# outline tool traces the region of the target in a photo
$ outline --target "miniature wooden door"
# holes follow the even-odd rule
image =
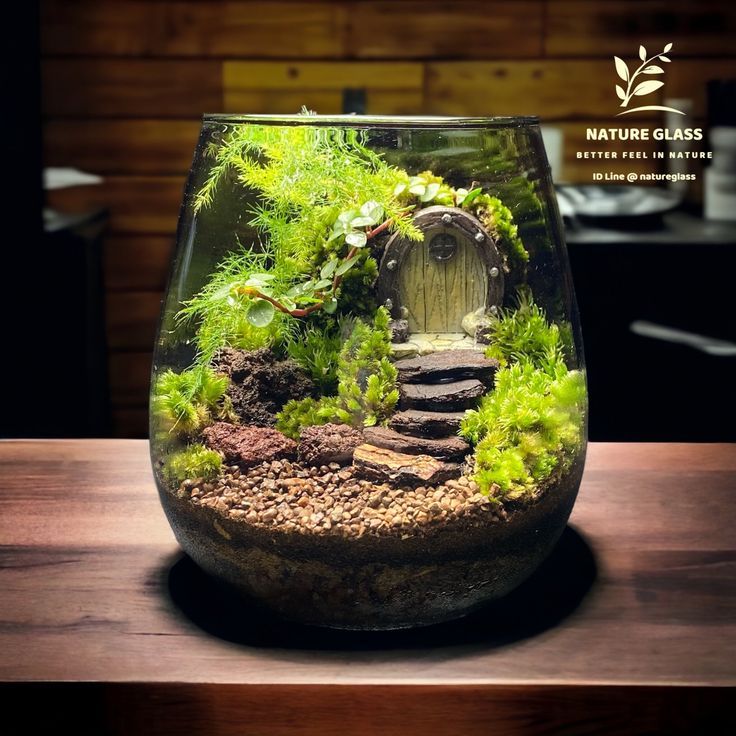
[[[395,317],[402,317],[408,320],[410,333],[457,333],[463,331],[461,323],[464,316],[483,307],[488,309],[501,303],[503,288],[500,256],[491,237],[476,218],[460,209],[436,206],[421,210],[415,217],[415,224],[424,232],[424,241],[418,242],[405,240],[396,235],[389,242],[381,262],[378,286],[379,296]]]

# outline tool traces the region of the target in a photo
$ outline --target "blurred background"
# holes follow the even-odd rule
[[[687,127],[732,127],[736,70],[736,5],[730,0],[273,0],[44,0],[22,4],[22,21],[9,32],[8,110],[24,110],[23,116],[6,115],[6,168],[15,174],[6,219],[24,224],[22,242],[7,241],[18,260],[5,287],[7,322],[17,324],[16,348],[7,364],[35,388],[32,397],[8,390],[1,435],[146,437],[150,357],[185,181],[203,112],[293,113],[304,105],[320,113],[487,115],[533,114],[542,117],[556,182],[590,186],[594,171],[635,172],[666,171],[667,161],[577,159],[576,151],[603,149],[584,140],[587,127],[663,127],[665,115],[657,110],[616,119],[614,54],[634,60],[640,43],[655,50],[673,43],[665,88],[646,98],[649,105],[673,98],[688,111]],[[736,185],[730,180],[733,207],[706,213],[703,166],[686,164],[698,180],[679,189],[657,184],[677,196],[645,216],[592,217],[571,211],[568,239],[584,334],[591,393],[591,438],[621,440],[734,440],[736,350],[733,311],[736,240]],[[666,143],[652,140],[636,144],[610,142],[607,150],[665,150]],[[41,168],[46,166],[45,217],[41,231]],[[46,312],[42,324],[25,316],[39,307]],[[707,139],[692,149],[712,150]],[[723,169],[732,173],[736,153]]]

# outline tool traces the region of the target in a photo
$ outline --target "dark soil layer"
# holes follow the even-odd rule
[[[577,494],[584,459],[581,455],[566,474],[547,483],[535,502],[499,507],[478,494],[467,478],[445,483],[436,488],[394,489],[353,478],[351,468],[329,467],[311,469],[286,460],[265,464],[245,472],[231,468],[213,484],[186,483],[175,494],[159,485],[163,505],[180,545],[203,569],[226,582],[261,605],[287,619],[315,625],[359,629],[387,629],[431,624],[461,616],[490,600],[504,595],[526,579],[549,553],[564,528]]]
[[[217,354],[212,364],[216,371],[226,374],[231,380],[228,392],[234,410],[242,424],[259,427],[269,427],[275,424],[276,414],[286,402],[292,399],[300,399],[314,394],[315,386],[307,374],[293,360],[278,360],[272,351],[267,348],[251,351],[223,348]]]

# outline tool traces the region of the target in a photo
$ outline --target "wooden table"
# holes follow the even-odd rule
[[[3,733],[28,733],[72,726],[75,734],[354,734],[423,735],[650,733],[736,733],[734,709],[736,678],[736,445],[592,444],[581,492],[569,527],[553,555],[535,577],[505,601],[466,620],[426,630],[369,635],[310,630],[262,618],[212,585],[178,550],[158,502],[144,441],[0,441],[0,671]],[[24,718],[21,726],[7,726],[13,716]]]

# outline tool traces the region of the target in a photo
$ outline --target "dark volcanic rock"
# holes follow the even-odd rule
[[[456,434],[465,415],[465,412],[438,412],[409,409],[395,413],[389,420],[389,426],[398,432],[416,437],[445,437]]]
[[[260,427],[246,427],[219,421],[203,430],[202,435],[207,446],[223,453],[227,462],[245,467],[253,466],[264,461],[271,461],[281,459],[293,459],[296,455],[297,446],[295,442],[278,431],[274,429]]]
[[[434,383],[440,381],[454,381],[465,378],[472,378],[480,380],[490,386],[499,364],[497,360],[485,357],[481,351],[473,350],[446,350],[423,356],[403,359],[396,361],[395,365],[398,371],[398,381],[406,383]]]
[[[441,460],[462,460],[470,450],[470,445],[459,437],[451,436],[438,439],[429,439],[421,437],[413,437],[401,434],[391,429],[383,427],[367,427],[364,431],[365,441],[375,446],[410,455],[428,455]]]
[[[315,386],[309,376],[293,360],[278,360],[272,351],[267,348],[251,351],[226,348],[219,350],[212,362],[214,369],[229,376],[232,381],[228,390],[234,409],[242,424],[265,427],[275,425],[275,415],[289,399],[300,399],[314,394]]]
[[[389,328],[391,332],[391,343],[403,343],[408,341],[409,337],[409,325],[407,319],[398,319],[389,321]]]
[[[328,465],[334,462],[344,465],[351,463],[355,448],[364,442],[363,434],[349,425],[331,424],[306,427],[301,431],[298,449],[299,459],[305,463],[316,466]]]
[[[440,384],[404,384],[400,386],[401,404],[402,409],[412,408],[419,409],[457,411],[474,407],[478,399],[485,393],[486,388],[482,382],[476,379],[468,379],[459,381]]]
[[[461,474],[461,466],[457,464],[447,463],[426,455],[410,455],[396,452],[369,444],[362,444],[355,449],[353,461],[354,472],[358,476],[374,482],[385,482],[399,487],[408,486],[432,485],[457,477]]]

